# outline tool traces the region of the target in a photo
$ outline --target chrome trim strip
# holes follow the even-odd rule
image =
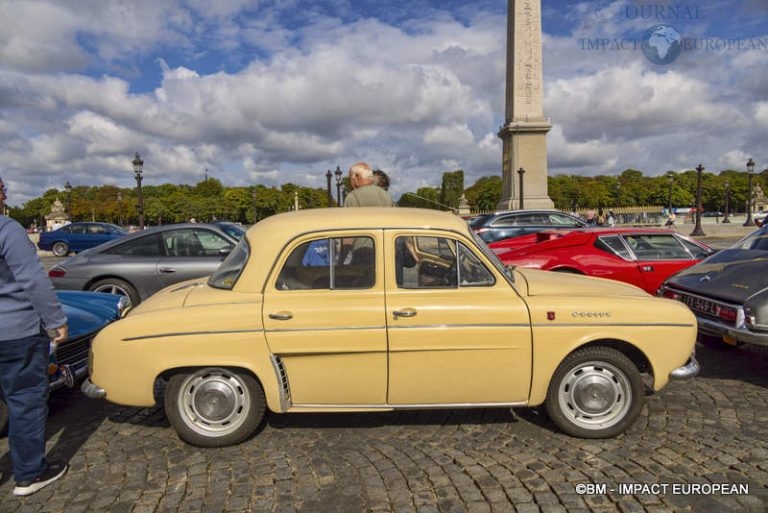
[[[528,407],[528,401],[522,402],[475,403],[435,403],[413,404],[392,404],[388,403],[382,404],[301,404],[295,403],[291,406],[298,408],[335,409],[335,410],[344,409],[379,409],[383,408],[408,410],[409,409],[457,409],[482,408]]]
[[[261,329],[246,329],[244,330],[226,330],[206,331],[184,332],[162,333],[123,338],[122,341],[132,341],[146,339],[170,337],[194,335],[215,335],[220,334],[243,333],[260,333],[264,331]]]
[[[582,324],[574,323],[552,324],[557,321],[553,321],[553,323],[543,324],[536,323],[531,327],[538,328],[546,327],[549,328],[563,328],[586,327],[681,327],[685,328],[694,327],[694,324],[674,323],[594,323]]]

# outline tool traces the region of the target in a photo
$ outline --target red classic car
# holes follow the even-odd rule
[[[587,230],[547,231],[515,238],[515,249],[504,248],[503,241],[489,245],[506,265],[582,274],[612,279],[635,285],[654,295],[661,283],[669,276],[696,263],[714,252],[709,246],[668,229],[638,228],[595,228]]]

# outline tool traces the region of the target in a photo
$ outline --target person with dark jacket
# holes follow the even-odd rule
[[[0,387],[8,409],[8,436],[13,472],[16,483],[12,493],[17,496],[25,496],[36,492],[63,476],[69,467],[64,461],[48,462],[45,457],[46,441],[46,424],[48,413],[48,367],[51,347],[68,337],[67,319],[34,247],[22,226],[11,218],[0,214],[0,328]],[[7,188],[0,176],[0,212],[4,212]]]

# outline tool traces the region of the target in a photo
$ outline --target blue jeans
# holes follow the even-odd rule
[[[20,339],[0,341],[0,386],[9,412],[8,438],[15,482],[34,480],[45,471],[47,464],[45,459],[46,425],[48,413],[48,385],[47,366],[49,362],[50,339],[43,333],[37,335]]]

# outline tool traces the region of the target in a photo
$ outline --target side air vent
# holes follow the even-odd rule
[[[290,388],[286,369],[284,363],[280,357],[272,354],[272,364],[275,371],[279,383],[281,396],[281,403],[284,412],[291,406],[291,399]]]

